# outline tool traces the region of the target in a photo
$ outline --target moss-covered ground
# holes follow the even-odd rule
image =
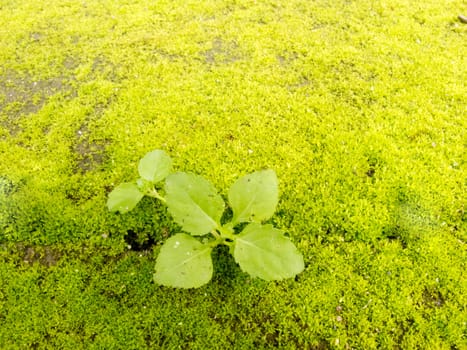
[[[456,19],[467,7],[465,0],[257,1],[252,0],[152,1],[126,0],[78,1],[9,0],[0,2],[0,349],[467,349],[467,228],[466,215],[467,155],[467,25]],[[280,204],[272,223],[285,230],[304,255],[307,269],[294,280],[270,283],[245,276],[222,248],[214,251],[215,271],[212,283],[196,290],[176,290],[155,285],[151,280],[156,256],[163,241],[178,230],[162,206],[146,199],[132,212],[122,215],[107,212],[106,196],[116,184],[135,178],[137,161],[147,152],[158,148],[166,150],[175,160],[175,169],[203,174],[224,194],[236,177],[265,167],[275,169],[280,181]]]

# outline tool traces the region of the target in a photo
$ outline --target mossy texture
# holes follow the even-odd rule
[[[0,339],[1,349],[374,349],[467,349],[467,241],[466,206],[467,88],[467,27],[456,16],[467,9],[463,0],[387,1],[252,1],[66,1],[12,0],[0,3]],[[107,195],[117,184],[137,177],[137,160],[152,149],[164,149],[174,160],[174,169],[202,174],[223,194],[238,176],[265,168],[275,169],[280,182],[280,203],[272,223],[287,232],[304,255],[307,269],[294,280],[270,283],[245,276],[222,248],[213,253],[215,269],[213,282],[196,290],[178,290],[156,286],[152,281],[155,259],[163,241],[178,230],[163,206],[145,198],[135,210],[125,215],[109,213],[105,206]]]

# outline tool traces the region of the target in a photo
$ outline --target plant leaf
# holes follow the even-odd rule
[[[235,225],[242,222],[255,222],[259,223],[270,218],[273,215],[278,202],[278,181],[274,170],[262,170],[245,176],[239,179],[230,187],[228,195],[229,202],[233,210],[233,216],[232,223]]]
[[[119,185],[109,194],[107,202],[107,207],[111,212],[118,211],[122,213],[125,213],[133,209],[143,197],[145,195],[140,192],[136,184],[132,183],[123,183]]]
[[[224,202],[211,183],[206,180],[202,177],[197,175],[180,172],[168,176],[165,183],[166,201],[167,206],[170,213],[173,217],[175,222],[181,226],[183,230],[194,235],[203,235],[208,233],[220,225],[220,221],[224,208]]]
[[[213,270],[211,255],[212,248],[210,246],[203,244],[193,237],[187,234],[180,233],[171,237],[164,243],[158,256],[155,267],[154,281],[159,284],[172,287],[185,288],[197,288],[209,282],[212,276]]]
[[[156,183],[166,178],[169,174],[171,170],[172,164],[172,159],[164,151],[160,150],[154,150],[154,151],[147,153],[140,161],[138,165],[138,171],[141,177],[142,178],[151,182]]]
[[[248,273],[254,277],[258,277],[265,280],[279,280],[293,277],[304,270],[304,265],[303,257],[292,242],[285,236],[281,230],[276,229],[271,225],[262,225],[255,223],[248,225],[237,237],[234,244],[234,258],[244,272]]]

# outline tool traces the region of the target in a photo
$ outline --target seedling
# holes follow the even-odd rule
[[[242,270],[253,276],[269,281],[290,278],[304,270],[304,264],[302,256],[284,232],[262,222],[272,217],[278,202],[278,181],[274,170],[262,170],[247,175],[235,181],[228,191],[228,200],[232,213],[232,218],[228,223],[222,220],[225,209],[225,202],[210,182],[198,175],[182,172],[171,173],[172,160],[163,150],[156,150],[146,154],[139,162],[138,170],[140,177],[137,181],[130,183],[122,183],[109,194],[107,205],[110,211],[124,213],[132,210],[145,195],[158,199],[164,203],[174,220],[186,233],[178,233],[171,237],[164,243],[156,260],[154,281],[161,285],[184,288],[197,288],[209,282],[213,272],[211,253],[214,247],[222,244],[228,246],[231,253]]]

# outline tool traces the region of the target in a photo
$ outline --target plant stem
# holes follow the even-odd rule
[[[220,241],[220,244],[223,244],[229,247],[230,247],[235,243],[232,241],[230,241],[223,239],[221,243]]]
[[[233,231],[230,227],[226,226],[223,226],[219,228],[219,229],[221,236],[225,239],[232,239],[233,241],[234,237]]]
[[[153,188],[154,189],[149,190],[146,194],[151,197],[158,199],[165,203],[166,203],[166,199],[159,194],[157,190]]]
[[[215,240],[219,240],[221,239],[221,235],[218,233],[216,229],[215,229],[211,231],[211,234],[217,239]]]

